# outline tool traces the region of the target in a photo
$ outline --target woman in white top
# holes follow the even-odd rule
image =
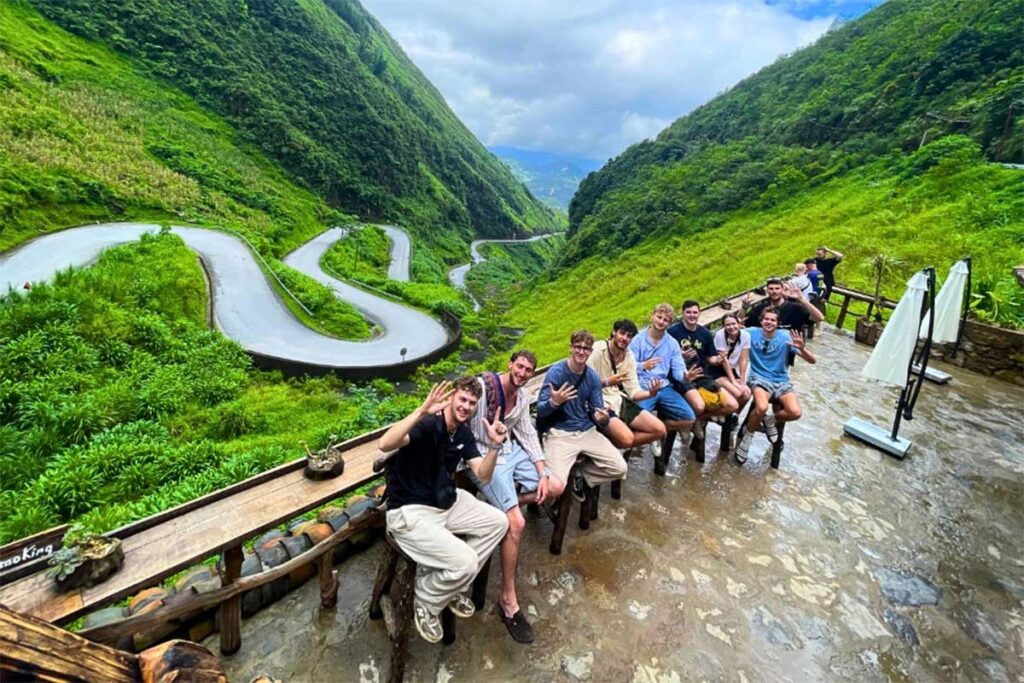
[[[811,301],[814,301],[814,289],[809,277],[807,275],[807,266],[803,263],[796,263],[794,269],[794,274],[790,281],[795,286],[800,289],[805,298]]]
[[[751,389],[747,386],[746,381],[749,363],[750,335],[741,325],[735,314],[728,314],[723,319],[723,326],[714,336],[715,348],[723,359],[722,364],[710,365],[711,373],[718,385],[734,396],[742,408],[751,396]]]

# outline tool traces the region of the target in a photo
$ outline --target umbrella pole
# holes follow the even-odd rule
[[[900,395],[890,437],[892,441],[897,441],[899,428],[903,417],[909,420],[913,420],[913,409],[919,395],[922,382],[920,378],[924,377],[930,355],[934,330],[935,315],[928,315],[934,304],[935,298],[935,284],[936,276],[934,267],[928,267],[923,270],[927,278],[928,284],[927,295],[923,303],[921,317],[928,316],[928,332],[923,342],[912,356],[909,362],[907,381]],[[915,378],[915,371],[919,374]]]
[[[967,278],[963,301],[961,318],[956,339],[951,350],[950,357],[955,358],[958,353],[963,337],[971,298],[972,284],[972,273],[973,269],[972,262],[972,257],[968,256],[964,260],[967,266]]]

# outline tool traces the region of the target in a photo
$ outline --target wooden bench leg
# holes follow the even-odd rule
[[[578,527],[581,530],[588,530],[589,528],[591,517],[591,511],[594,500],[592,489],[587,488],[588,492],[585,501],[580,505]]]
[[[338,589],[337,575],[333,567],[333,555],[330,551],[322,555],[318,560],[318,566],[321,606],[326,609],[335,607],[337,603]]]
[[[622,486],[623,480],[619,479],[612,482],[610,486],[610,491],[612,499],[618,500],[621,499],[622,493]]]
[[[403,680],[408,648],[408,642],[414,616],[414,601],[416,566],[414,562],[403,561],[398,568],[392,595],[397,595],[397,600],[393,600],[394,610],[394,630],[388,634],[391,641],[390,672],[388,680],[392,683],[399,683]]]
[[[223,655],[231,655],[239,650],[241,643],[240,627],[241,623],[241,594],[225,600],[220,606],[220,650]],[[227,586],[235,582],[240,576],[243,559],[243,550],[241,544],[227,549],[224,554],[225,574],[223,578],[223,585]]]
[[[661,455],[654,460],[654,473],[663,477],[666,473],[668,464],[670,460],[672,451],[676,438],[677,432],[674,430],[670,430],[662,442]]]
[[[720,453],[726,453],[732,450],[733,444],[734,431],[737,425],[738,417],[735,413],[726,417],[725,421],[721,426]]]
[[[488,558],[474,580],[471,595],[476,610],[480,611],[484,609],[492,558]]]
[[[573,500],[571,489],[568,484],[559,499],[558,507],[559,506],[558,516],[553,530],[549,548],[550,553],[556,555],[561,554],[563,542],[568,522],[571,507]]]
[[[842,302],[839,314],[838,315],[836,323],[836,328],[840,330],[843,329],[843,325],[849,308],[850,300],[850,296],[845,296]]]
[[[441,613],[440,618],[443,632],[442,643],[449,646],[455,642],[457,633],[456,628],[456,618],[454,614],[447,606]]]
[[[398,555],[388,542],[384,542],[384,556],[381,561],[373,589],[369,612],[370,619],[377,620],[383,618],[383,612],[381,606],[381,599],[383,595],[389,593],[395,572]]]
[[[705,439],[698,438],[695,432],[692,432],[691,441],[689,445],[690,449],[694,451],[695,461],[699,463],[704,463],[706,459],[705,448]],[[704,429],[705,437],[708,424],[708,420],[702,420]]]
[[[601,488],[599,485],[593,487],[590,491],[590,496],[588,496],[593,498],[590,502],[590,520],[593,521],[598,520],[600,492]]]

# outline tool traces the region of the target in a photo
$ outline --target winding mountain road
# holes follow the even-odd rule
[[[320,234],[283,259],[288,265],[325,284],[385,329],[383,334],[364,342],[344,341],[320,334],[303,325],[288,311],[248,247],[237,238],[225,232],[176,225],[170,230],[201,256],[210,278],[215,326],[252,354],[304,365],[334,369],[367,368],[395,365],[404,359],[410,361],[425,357],[447,344],[451,335],[438,321],[418,311],[368,293],[330,277],[320,267],[320,256],[346,232],[338,227]],[[92,263],[104,249],[139,239],[145,233],[159,232],[158,224],[110,223],[74,228],[42,236],[0,257],[0,291],[21,288],[25,282],[45,281],[69,266],[81,267]],[[405,263],[392,271],[408,280],[409,239],[402,230],[388,226],[396,259]]]
[[[484,243],[503,244],[520,244],[539,240],[564,233],[550,233],[523,239],[499,239],[477,240],[473,241],[470,246],[472,262],[453,267],[449,271],[448,276],[452,285],[468,293],[465,283],[465,278],[472,266],[487,260],[479,251],[479,247]],[[470,296],[473,301],[475,310],[479,310],[480,306],[474,297]]]

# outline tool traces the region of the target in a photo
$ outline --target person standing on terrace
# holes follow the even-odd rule
[[[824,285],[823,299],[828,299],[835,284],[834,269],[843,260],[843,254],[825,246],[821,246],[817,248],[815,261],[818,269],[821,272]]]
[[[665,425],[652,413],[639,407],[636,402],[656,395],[663,384],[659,381],[652,382],[647,390],[641,388],[637,373],[637,364],[629,345],[638,332],[637,326],[630,320],[615,321],[610,338],[595,342],[594,349],[587,362],[601,378],[603,400],[610,413],[610,422],[603,431],[616,447],[626,449],[637,447],[663,439],[666,434]]]
[[[484,426],[490,447],[482,458],[469,423],[481,396],[480,385],[476,377],[463,377],[454,382],[435,385],[421,406],[388,429],[377,444],[382,452],[396,451],[387,464],[387,531],[401,550],[418,564],[414,604],[414,622],[420,635],[430,643],[440,642],[444,634],[438,616],[446,606],[457,616],[465,618],[473,615],[475,607],[466,591],[508,529],[508,519],[505,514],[455,486],[452,476],[460,462],[464,463],[482,483],[490,482],[496,465],[498,453],[507,436],[507,427],[497,418]]]
[[[622,478],[626,472],[626,463],[619,451],[596,427],[607,427],[611,416],[602,398],[601,380],[596,371],[586,364],[593,350],[595,336],[586,330],[578,330],[570,336],[570,354],[567,359],[552,366],[545,375],[536,408],[538,431],[542,434],[548,465],[555,480],[566,482],[578,456],[585,456],[580,475],[573,478],[571,484],[574,497],[582,503],[591,487]]]
[[[692,382],[699,373],[699,368],[687,370],[678,344],[665,333],[675,316],[673,307],[667,303],[660,303],[652,310],[650,326],[639,332],[633,339],[628,348],[637,360],[639,381],[642,388],[649,391],[655,389],[654,395],[637,403],[641,409],[658,414],[668,432],[662,446],[666,461],[674,439],[674,433],[690,431],[696,418],[695,405],[702,411],[704,406],[696,387]],[[675,386],[665,386],[671,380],[675,382]]]
[[[526,522],[519,505],[534,502],[540,505],[549,498],[558,499],[565,485],[559,480],[551,478],[529,408],[530,400],[524,388],[535,372],[537,359],[529,350],[517,350],[512,354],[505,373],[486,373],[477,378],[483,393],[470,422],[479,451],[492,447],[488,427],[497,419],[511,436],[498,446],[498,458],[490,483],[484,483],[469,469],[468,475],[490,504],[505,513],[508,519],[508,531],[501,543],[501,592],[496,611],[514,640],[521,643],[531,643],[535,640],[532,628],[519,606],[516,590],[516,575],[520,543]]]
[[[767,309],[777,310],[778,314],[778,326],[784,329],[802,330],[808,324],[820,322],[824,316],[802,293],[795,285],[783,283],[780,278],[769,278],[766,283],[767,299],[751,306],[752,297],[749,291],[740,302],[746,312],[745,324],[748,329],[760,326],[761,313]]]
[[[799,331],[779,329],[779,313],[771,308],[761,311],[761,326],[747,330],[750,334],[750,376],[749,380],[754,402],[746,423],[741,426],[737,445],[734,451],[734,457],[739,464],[745,463],[753,434],[761,424],[769,441],[774,444],[779,439],[778,422],[799,420],[802,414],[801,408],[789,376],[788,361],[791,350],[809,363],[816,363],[816,358],[805,346],[804,339]],[[771,402],[776,402],[777,407],[773,408]]]

